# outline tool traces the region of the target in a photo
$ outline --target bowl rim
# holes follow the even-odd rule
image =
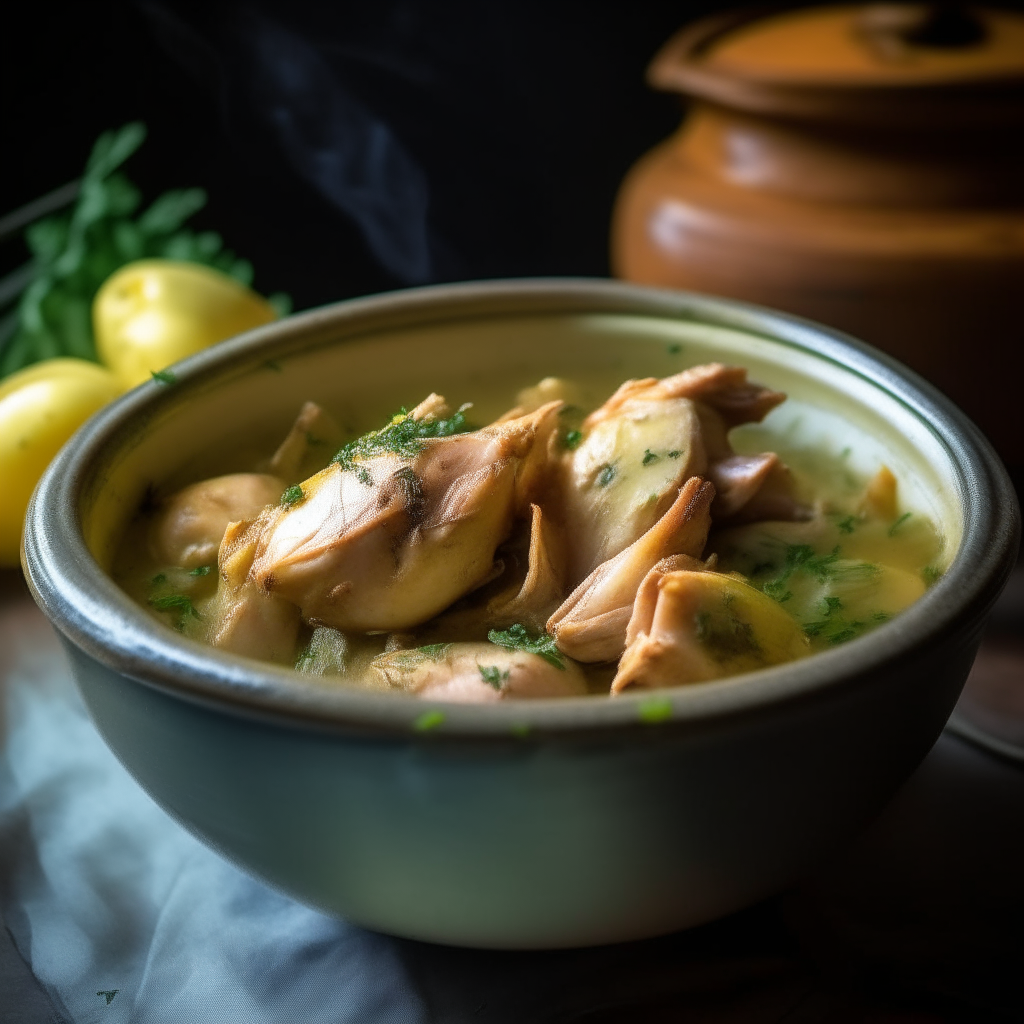
[[[1013,568],[1020,532],[1020,513],[1012,484],[995,451],[979,429],[939,391],[893,358],[841,332],[798,317],[735,300],[598,279],[543,278],[433,285],[339,302],[276,321],[191,356],[173,367],[179,385],[277,358],[402,327],[507,315],[610,314],[666,317],[739,330],[839,365],[889,395],[919,420],[946,450],[954,469],[963,511],[962,542],[947,571],[914,605],[869,635],[799,661],[694,686],[626,694],[476,705],[449,703],[306,683],[293,670],[221,652],[182,637],[155,620],[112,581],[89,552],[83,535],[80,502],[94,466],[110,455],[128,427],[172,399],[177,390],[154,381],[136,387],[97,413],[64,446],[38,484],[28,508],[22,548],[23,568],[35,600],[68,642],[114,672],[173,696],[233,714],[299,728],[398,737],[527,739],[557,734],[574,736],[651,729],[705,729],[724,719],[755,714],[797,700],[817,699],[869,676],[888,662],[904,661],[957,629],[979,635],[981,624]]]

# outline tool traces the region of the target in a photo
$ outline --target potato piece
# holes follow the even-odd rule
[[[636,600],[627,635],[627,647],[610,690],[614,695],[629,687],[659,688],[715,679],[797,659],[809,653],[809,642],[797,623],[776,603],[738,577],[712,572],[677,571],[664,574],[655,569],[645,580]]]
[[[587,692],[583,674],[578,666],[568,660],[561,669],[539,655],[508,650],[489,643],[453,643],[379,655],[371,664],[371,686],[384,680],[392,689],[400,689],[426,699],[464,703],[492,703],[504,700],[580,696]]]

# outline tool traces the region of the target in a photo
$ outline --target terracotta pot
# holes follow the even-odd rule
[[[895,5],[814,7],[766,15],[737,14],[701,22],[670,39],[648,69],[651,84],[693,98],[681,130],[641,159],[622,184],[613,219],[612,253],[614,273],[631,281],[717,293],[787,310],[841,328],[894,354],[937,384],[981,424],[1009,465],[1024,468],[1024,404],[1018,386],[1024,365],[1024,89],[1024,14],[1001,10]]]

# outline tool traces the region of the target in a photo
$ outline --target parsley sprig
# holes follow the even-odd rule
[[[560,670],[565,670],[565,665],[562,660],[562,654],[558,649],[554,638],[547,633],[533,634],[522,624],[516,623],[504,631],[492,630],[488,632],[488,640],[492,643],[504,648],[538,655]]]
[[[31,259],[4,282],[17,277],[17,286],[7,290],[2,305],[18,300],[17,308],[0,319],[0,378],[42,359],[65,356],[96,360],[90,308],[97,290],[112,273],[125,264],[141,258],[162,258],[195,262],[215,267],[249,286],[253,279],[253,265],[224,248],[221,236],[213,231],[196,232],[182,226],[207,203],[207,194],[200,188],[177,189],[166,192],[135,217],[142,200],[140,192],[118,168],[142,145],[147,132],[143,123],[135,122],[101,135],[94,145],[77,190],[73,208],[35,221],[24,232]],[[270,299],[283,315],[291,307],[287,296],[279,295]]]

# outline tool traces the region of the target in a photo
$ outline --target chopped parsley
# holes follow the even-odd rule
[[[334,457],[332,462],[337,463],[344,470],[357,470],[357,462],[384,454],[394,454],[404,458],[414,458],[423,448],[423,439],[446,437],[471,431],[472,427],[467,424],[464,407],[448,418],[415,420],[403,409],[394,415],[389,423],[379,430],[372,431],[345,444]],[[364,483],[370,482],[360,475],[360,481]]]
[[[659,460],[660,456],[649,449],[646,449],[642,461],[642,466],[647,466]]]
[[[565,670],[561,653],[558,649],[554,638],[545,632],[534,636],[522,624],[516,623],[504,631],[492,630],[488,632],[488,641],[506,649],[521,651],[538,655],[560,670]]]
[[[429,731],[441,725],[445,719],[444,713],[435,709],[424,712],[415,719],[413,723],[413,727],[416,731],[423,732]]]
[[[656,724],[672,719],[672,704],[667,698],[648,698],[638,704],[638,717],[644,724]]]
[[[161,370],[159,371],[151,371],[151,376],[154,381],[169,386],[177,383],[177,377],[171,370]]]
[[[604,487],[610,484],[616,475],[616,470],[614,466],[610,464],[605,464],[598,474],[596,482],[599,487]]]
[[[178,620],[174,627],[181,631],[190,616],[196,619],[203,618],[195,608],[190,598],[181,594],[172,594],[150,599],[149,604],[159,611],[178,612]]]
[[[452,647],[452,643],[437,643],[419,647],[417,650],[428,658],[437,661],[444,658]]]
[[[671,450],[667,453],[669,458],[674,459],[678,459],[682,454],[681,450]]]
[[[912,517],[913,513],[909,511],[899,517],[890,527],[888,531],[888,536],[893,537],[901,526],[909,519]]]
[[[667,345],[667,352],[671,355],[676,355],[682,353],[682,345],[678,343],[671,343]]]
[[[167,575],[162,572],[152,578],[152,583],[158,585],[167,582]]]
[[[848,515],[836,523],[837,529],[844,534],[852,534],[859,521],[855,515]]]
[[[301,486],[297,485],[293,485],[286,489],[283,493],[280,499],[280,504],[286,507],[291,507],[303,501],[305,496]]]
[[[203,577],[208,576],[212,569],[212,565],[202,565],[190,570],[189,575],[195,577]]]
[[[931,586],[938,580],[941,575],[940,570],[934,566],[926,566],[921,572],[922,578],[927,586]]]
[[[497,666],[492,665],[490,666],[478,666],[482,679],[488,684],[496,690],[501,690],[504,683],[509,679],[510,673],[509,668],[503,671]]]
[[[562,444],[564,448],[571,451],[576,449],[582,441],[584,436],[582,431],[577,429],[571,429],[566,433],[562,439]]]
[[[713,616],[705,612],[696,616],[696,639],[706,648],[722,659],[731,659],[752,655],[759,655],[763,652],[754,635],[752,626],[732,615],[724,616]]]

